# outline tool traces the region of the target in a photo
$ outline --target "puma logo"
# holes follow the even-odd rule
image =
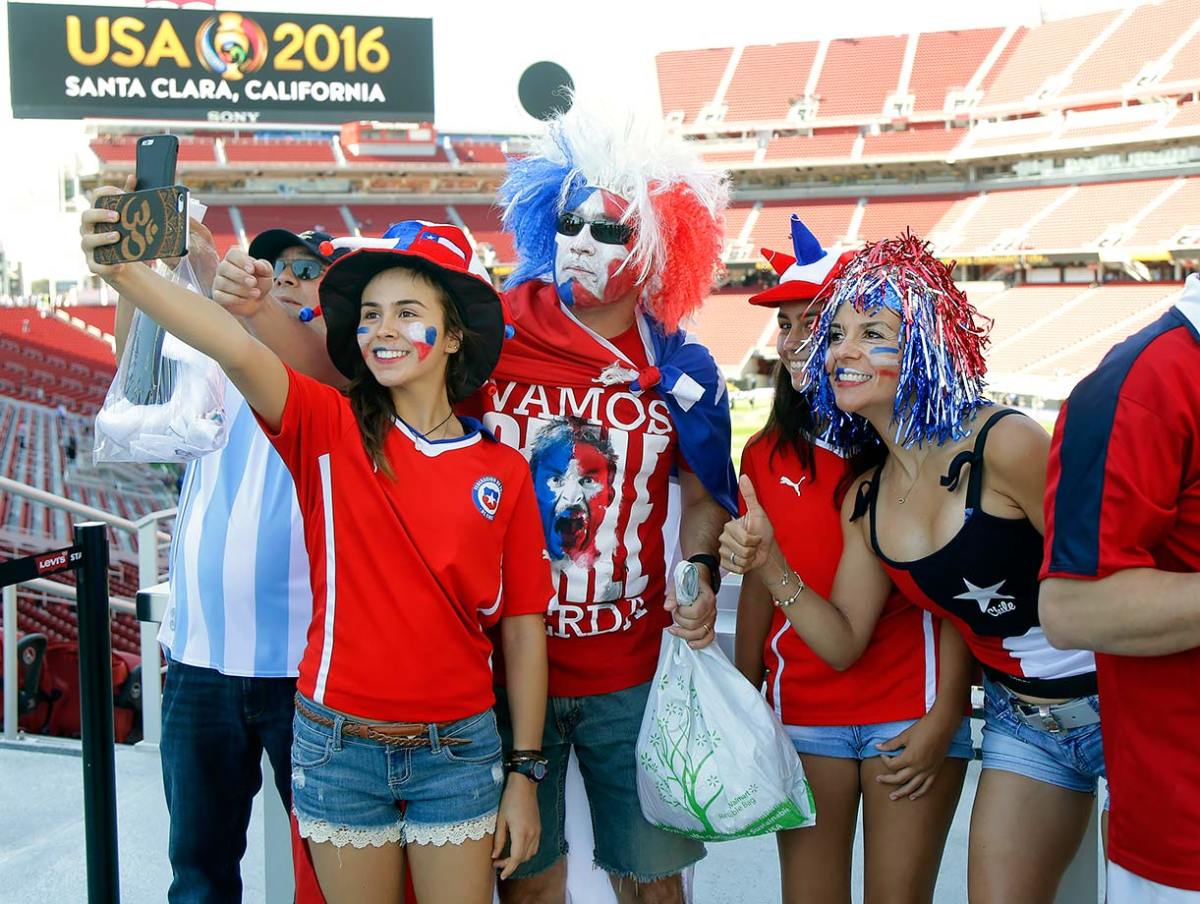
[[[791,480],[790,478],[780,475],[780,485],[787,486],[793,489],[798,497],[801,495],[801,486],[807,478],[807,476],[803,476],[797,481]]]

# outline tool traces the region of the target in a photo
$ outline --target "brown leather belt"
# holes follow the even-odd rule
[[[415,748],[430,747],[432,743],[427,723],[366,723],[343,720],[341,730],[344,735],[375,741],[386,745],[404,748]],[[305,718],[319,725],[331,728],[335,727],[335,721],[308,708],[298,695],[295,701],[296,711]],[[451,727],[455,722],[434,723],[439,733],[439,746],[460,747],[472,743],[470,738],[453,737],[441,738],[440,732]]]

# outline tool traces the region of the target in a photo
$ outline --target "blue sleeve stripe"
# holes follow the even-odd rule
[[[1098,368],[1077,385],[1070,395],[1059,449],[1060,471],[1053,502],[1055,515],[1049,565],[1049,572],[1097,576],[1100,564],[1100,533],[1108,449],[1123,384],[1140,355],[1158,337],[1182,325],[1173,310],[1116,346],[1107,354]]]

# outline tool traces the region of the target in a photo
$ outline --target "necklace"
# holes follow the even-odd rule
[[[428,431],[422,432],[413,428],[423,439],[428,439],[438,430],[442,427],[450,420],[454,413],[452,409],[449,414],[440,422]]]
[[[916,471],[913,479],[908,488],[903,495],[898,497],[898,504],[904,505],[907,499],[916,486],[928,455],[926,455],[921,461]]]

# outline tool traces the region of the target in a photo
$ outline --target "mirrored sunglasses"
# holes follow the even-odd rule
[[[323,266],[319,261],[301,258],[290,261],[276,260],[273,269],[275,278],[281,277],[285,269],[290,268],[295,277],[301,280],[310,280],[319,277],[323,270]]]

